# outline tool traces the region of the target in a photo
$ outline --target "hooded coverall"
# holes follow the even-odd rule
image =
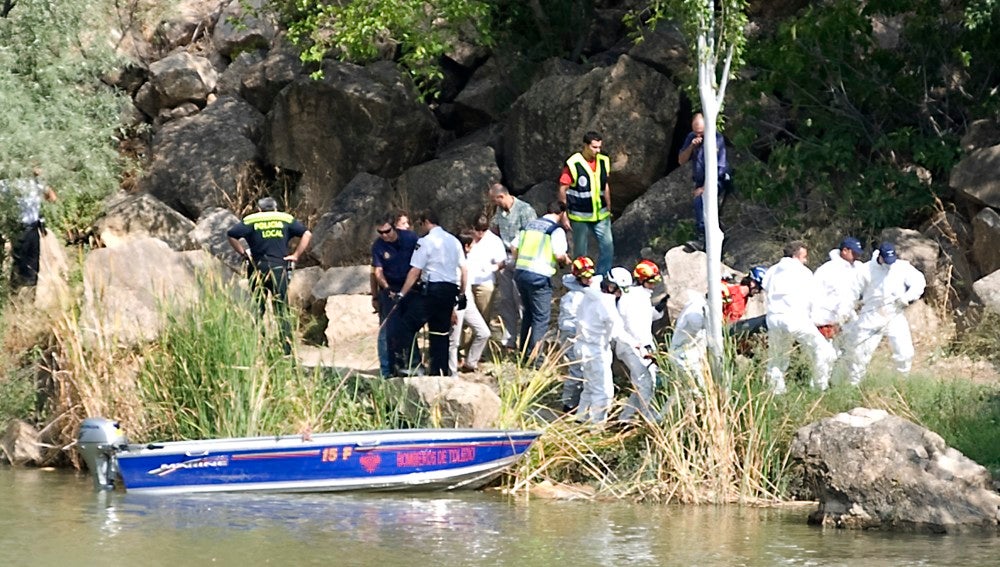
[[[564,407],[573,408],[578,407],[583,387],[583,376],[581,359],[577,339],[577,320],[580,304],[583,300],[586,288],[573,274],[565,274],[562,278],[562,282],[568,291],[560,300],[560,309],[557,322],[559,342],[568,361],[568,378],[563,382],[562,401]],[[600,276],[594,276],[591,282],[591,287],[599,286]]]
[[[914,355],[914,351],[909,325],[903,313],[906,306],[920,298],[925,290],[926,282],[924,275],[907,261],[898,259],[891,264],[878,264],[876,257],[865,264],[861,272],[861,280],[864,286],[861,309],[858,318],[847,326],[844,332],[845,353],[844,358],[850,383],[857,385],[864,376],[868,365],[884,334],[888,336],[890,349],[898,371],[905,374],[909,372]]]
[[[611,340],[619,341],[638,347],[638,341],[627,335],[624,325],[615,305],[615,296],[591,287],[584,290],[584,296],[578,308],[577,331],[577,343],[582,362],[584,381],[577,416],[578,421],[597,424],[605,421],[613,398],[612,361]]]
[[[707,333],[705,329],[708,305],[705,295],[689,292],[690,296],[688,302],[677,318],[669,349],[670,358],[684,375],[699,386],[704,387],[703,368],[707,345]]]
[[[630,421],[638,410],[647,420],[658,421],[660,416],[651,405],[658,370],[655,361],[645,358],[647,353],[652,354],[655,350],[655,341],[652,334],[652,322],[662,318],[663,312],[655,309],[651,304],[652,290],[639,286],[632,286],[624,289],[617,303],[618,312],[622,318],[626,333],[637,341],[638,349],[632,344],[619,341],[615,342],[615,354],[628,368],[633,390],[619,418],[620,421]]]
[[[836,352],[831,344],[821,335],[811,317],[812,298],[817,292],[817,286],[812,272],[799,260],[785,256],[778,263],[767,270],[763,279],[763,288],[767,298],[768,352],[767,376],[774,392],[780,394],[786,391],[784,376],[789,364],[791,350],[795,341],[799,342],[811,356],[813,367],[812,387],[822,390],[827,389],[832,365],[836,359]]]

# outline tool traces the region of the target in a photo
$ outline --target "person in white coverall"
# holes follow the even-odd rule
[[[571,266],[571,274],[563,275],[562,282],[567,291],[560,300],[560,307],[557,325],[559,342],[568,362],[567,377],[563,384],[562,397],[563,411],[568,413],[578,407],[583,387],[583,375],[581,359],[577,342],[577,319],[580,305],[583,300],[585,290],[589,287],[593,287],[598,291],[601,277],[595,275],[595,263],[589,257],[581,256],[575,259]]]
[[[678,316],[675,325],[668,352],[670,358],[685,377],[691,380],[700,387],[704,387],[703,364],[707,350],[707,336],[706,325],[708,304],[706,296],[688,289],[688,300],[684,308]]]
[[[847,324],[857,318],[856,305],[861,296],[863,288],[861,273],[864,269],[864,264],[858,260],[863,252],[860,242],[855,238],[847,236],[841,241],[840,247],[829,252],[829,260],[818,268],[814,274],[814,281],[817,289],[812,306],[812,318],[825,338],[831,339],[837,354],[843,352],[844,329]]]
[[[808,252],[803,242],[795,241],[786,246],[783,258],[766,272],[763,281],[763,287],[767,303],[768,352],[767,376],[774,393],[779,394],[786,392],[785,376],[789,363],[793,344],[796,340],[811,357],[813,367],[812,386],[821,390],[828,389],[832,365],[836,359],[836,352],[830,342],[824,338],[811,318],[812,300],[817,291],[814,275],[806,265]]]
[[[586,289],[578,309],[577,332],[577,344],[581,358],[584,382],[577,414],[578,421],[594,424],[599,424],[605,422],[613,397],[612,362],[611,341],[618,341],[638,347],[638,342],[626,333],[623,322],[617,310],[616,301],[619,291],[618,286],[609,279],[603,279],[600,285],[600,291],[591,287]]]
[[[888,336],[890,349],[898,371],[905,374],[910,370],[914,354],[910,328],[903,312],[906,307],[921,297],[925,289],[926,281],[922,273],[905,260],[898,259],[894,245],[884,241],[862,272],[863,289],[862,304],[858,318],[845,329],[845,354],[843,359],[846,366],[850,383],[856,385],[864,376],[868,365],[883,335]]]
[[[659,269],[656,264],[648,260],[642,260],[630,274],[622,268],[612,268],[611,275],[623,291],[616,305],[625,327],[626,333],[638,342],[639,350],[631,344],[615,341],[615,354],[628,368],[633,391],[628,399],[618,421],[630,422],[638,411],[646,419],[654,422],[659,420],[660,416],[652,406],[653,391],[656,384],[657,368],[654,357],[655,343],[652,332],[652,322],[663,318],[663,312],[655,308],[651,302],[653,290],[662,280]],[[637,285],[632,285],[634,275]]]

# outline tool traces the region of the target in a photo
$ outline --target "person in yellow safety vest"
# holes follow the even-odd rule
[[[565,232],[561,226],[565,219],[565,206],[558,202],[551,202],[547,209],[547,214],[528,223],[520,232],[514,245],[515,269],[514,279],[524,305],[524,313],[522,318],[519,347],[526,357],[535,355],[536,346],[548,331],[553,293],[551,279],[557,270],[557,264],[569,264],[568,247]],[[536,364],[540,363],[540,359],[536,357]]]
[[[592,232],[598,243],[599,253],[596,267],[598,275],[606,275],[611,269],[614,253],[613,237],[611,226],[611,191],[608,181],[611,172],[609,156],[600,153],[602,148],[602,139],[600,133],[589,131],[583,135],[583,147],[581,151],[572,155],[566,160],[559,182],[559,201],[567,205],[567,214],[573,235],[573,253],[578,256],[586,256],[588,251],[588,237]]]

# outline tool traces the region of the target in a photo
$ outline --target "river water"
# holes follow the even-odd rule
[[[398,565],[416,567],[444,565],[581,566],[709,565],[730,566],[814,565],[889,566],[918,565],[1000,565],[1000,537],[864,533],[815,528],[804,524],[808,509],[800,507],[779,509],[643,505],[620,503],[525,501],[487,492],[374,495],[370,494],[149,496],[94,492],[89,476],[63,471],[0,468],[0,565],[28,566],[291,565],[376,566]]]

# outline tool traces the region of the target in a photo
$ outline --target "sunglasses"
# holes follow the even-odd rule
[[[379,234],[387,234],[391,233],[394,229],[395,228],[388,228],[390,229],[382,230],[378,230],[377,228],[376,232]]]

